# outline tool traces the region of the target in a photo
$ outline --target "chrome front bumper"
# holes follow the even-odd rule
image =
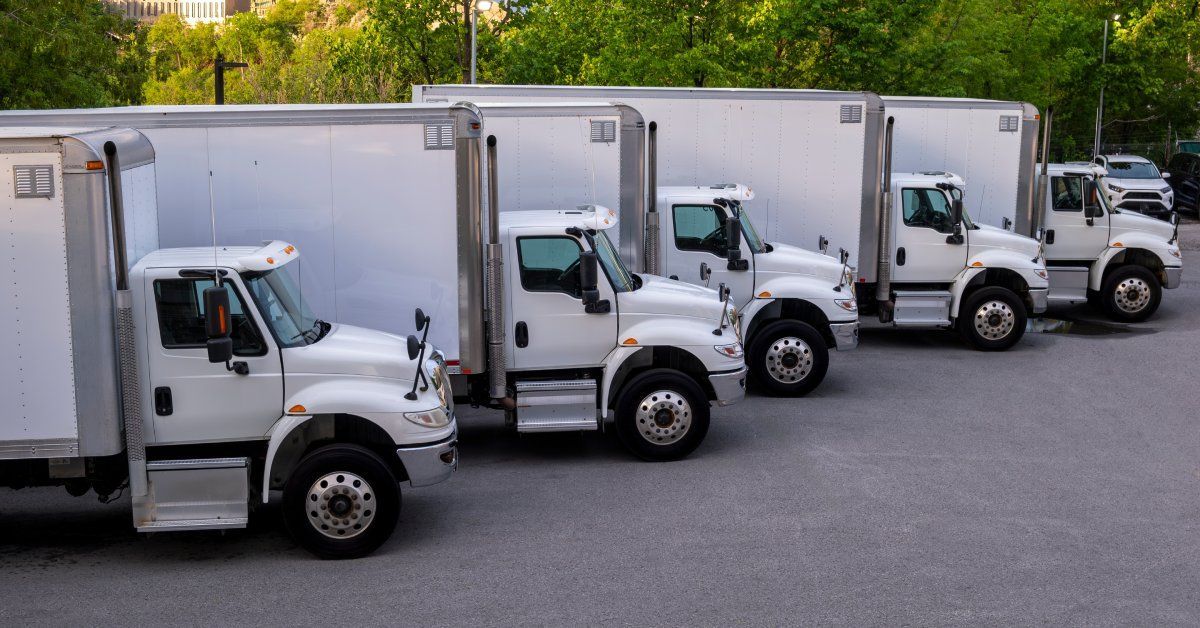
[[[1049,288],[1030,288],[1029,292],[1032,304],[1032,314],[1038,314],[1045,312],[1048,307]]]
[[[458,463],[457,442],[457,430],[455,433],[445,440],[432,444],[398,448],[396,452],[408,476],[410,485],[414,487],[427,486],[447,480],[457,468]]]
[[[727,406],[739,402],[744,399],[746,390],[747,368],[743,366],[740,370],[709,375],[709,380],[715,394],[714,402],[719,406]]]
[[[1176,288],[1181,284],[1182,266],[1177,267],[1166,267],[1165,269],[1166,281],[1163,288],[1170,289]]]
[[[836,350],[841,351],[846,351],[855,349],[858,345],[859,339],[859,322],[857,320],[847,323],[831,323],[829,326],[833,336]]]

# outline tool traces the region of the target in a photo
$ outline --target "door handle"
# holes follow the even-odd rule
[[[515,326],[515,343],[518,348],[523,348],[528,346],[528,329],[527,324],[523,321],[518,321]]]
[[[899,247],[896,254],[896,264],[899,266],[904,266],[906,259],[906,252],[904,247]]]
[[[164,386],[154,388],[154,402],[156,414],[160,416],[170,416],[173,412],[173,406],[171,388]]]
[[[1046,231],[1045,240],[1046,244],[1054,244],[1055,236],[1055,230],[1051,229]]]

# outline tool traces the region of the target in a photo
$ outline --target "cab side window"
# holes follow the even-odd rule
[[[1082,211],[1083,203],[1083,177],[1051,177],[1052,208],[1056,211],[1068,211],[1077,212]]]
[[[563,236],[518,237],[517,242],[521,285],[528,292],[561,292],[576,298],[583,298],[579,274],[579,258],[582,248],[574,238]]]
[[[681,205],[673,207],[674,237],[677,249],[682,250],[710,252],[718,256],[725,256],[727,244],[724,226],[725,218],[724,213],[714,206],[695,206]]]
[[[904,224],[908,226],[930,228],[943,233],[953,233],[953,227],[949,200],[940,190],[927,188],[915,189],[906,188],[902,190]]]
[[[159,323],[160,339],[163,347],[169,349],[184,349],[203,348],[207,341],[203,295],[204,290],[214,285],[213,279],[168,279],[154,281],[154,293]],[[230,294],[230,304],[234,353],[238,356],[256,356],[265,354],[267,348],[253,321],[246,313],[245,303],[231,283],[225,281],[223,285]]]

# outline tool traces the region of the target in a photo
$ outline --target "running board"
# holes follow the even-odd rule
[[[929,290],[931,291],[894,291],[893,324],[897,326],[920,326],[924,327],[950,325],[949,314],[952,296],[949,291]]]
[[[595,380],[536,380],[536,381],[516,381],[517,432],[531,432],[592,431],[599,429],[597,402],[597,386]]]
[[[1048,294],[1048,300],[1057,303],[1075,303],[1086,302],[1088,298],[1088,290],[1090,274],[1090,269],[1086,266],[1048,266],[1050,288]]]
[[[249,458],[241,457],[152,461],[147,463],[148,492],[145,512],[150,513],[147,520],[137,522],[136,529],[141,532],[177,531],[243,528],[247,526],[249,494]]]

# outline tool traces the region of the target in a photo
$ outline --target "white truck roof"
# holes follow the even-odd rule
[[[274,241],[260,247],[246,246],[218,247],[189,247],[162,249],[152,252],[144,257],[134,266],[135,270],[143,268],[210,268],[214,266],[231,269],[236,272],[265,271],[280,267],[299,258],[299,250],[294,246],[284,241]]]

